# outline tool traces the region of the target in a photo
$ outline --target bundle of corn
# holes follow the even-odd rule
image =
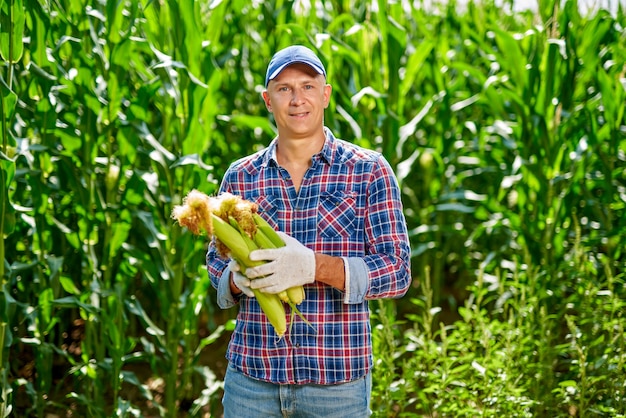
[[[218,253],[224,257],[230,257],[237,261],[244,275],[246,269],[263,263],[263,261],[252,261],[249,257],[250,252],[256,249],[278,248],[285,245],[281,238],[271,226],[258,213],[258,208],[256,204],[229,193],[224,193],[215,197],[211,197],[197,190],[191,190],[184,199],[182,205],[177,206],[173,209],[172,216],[180,225],[188,229],[195,235],[206,235],[214,238]],[[302,286],[297,286],[289,289],[277,295],[265,293],[256,289],[252,289],[261,308],[274,328],[278,336],[282,337],[286,331],[286,313],[282,302],[289,304],[292,309],[292,320],[294,314],[298,314],[304,321],[308,323],[296,306],[304,300],[304,290]]]

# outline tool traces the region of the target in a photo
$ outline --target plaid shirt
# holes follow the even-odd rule
[[[307,325],[296,315],[291,324],[289,307],[285,305],[288,317],[287,332],[283,338],[278,339],[271,324],[267,321],[255,298],[242,297],[236,302],[230,294],[227,261],[219,257],[213,245],[208,248],[207,265],[212,284],[218,291],[218,302],[223,309],[239,302],[239,311],[227,354],[230,364],[250,377],[279,384],[332,384],[350,381],[364,376],[372,367],[372,347],[368,300],[404,296],[410,284],[410,249],[398,184],[390,166],[382,155],[335,138],[326,128],[326,140],[322,151],[312,157],[312,165],[305,174],[299,192],[295,189],[287,171],[279,166],[276,160],[276,139],[266,149],[234,162],[225,174],[220,191],[234,194],[257,203],[261,215],[275,228],[289,234],[316,252],[343,257],[346,268],[346,291],[342,292],[322,283],[305,284],[305,299],[298,307],[312,326]]]

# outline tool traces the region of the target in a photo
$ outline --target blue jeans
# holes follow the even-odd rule
[[[246,376],[229,366],[224,381],[224,395],[222,402],[224,409],[224,418],[269,418],[274,417],[287,418],[361,418],[371,416],[369,406],[371,390],[371,374],[351,382],[333,385],[278,385],[253,379]]]

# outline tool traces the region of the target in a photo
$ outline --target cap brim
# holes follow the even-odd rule
[[[303,64],[307,65],[320,75],[325,75],[325,71],[318,66],[309,62],[303,61],[291,61],[293,62],[288,62],[276,68],[269,76],[266,85],[271,81],[277,77],[285,68],[291,65],[298,64]]]

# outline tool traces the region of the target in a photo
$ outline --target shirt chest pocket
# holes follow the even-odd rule
[[[317,220],[319,234],[323,237],[327,238],[348,237],[354,234],[357,222],[356,193],[343,191],[335,191],[337,192],[323,193],[320,197],[320,201]]]

